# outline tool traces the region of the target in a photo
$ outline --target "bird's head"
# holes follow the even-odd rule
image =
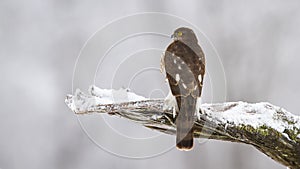
[[[172,35],[171,37],[172,37],[174,41],[178,41],[176,40],[182,41],[186,43],[193,42],[197,42],[197,39],[195,34],[192,29],[185,27],[181,27],[177,29],[176,29]]]

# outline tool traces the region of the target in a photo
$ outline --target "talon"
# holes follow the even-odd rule
[[[173,117],[175,113],[175,117],[176,115],[176,110],[178,109],[177,106],[176,100],[175,96],[172,95],[171,90],[166,98],[165,97],[163,109],[164,111],[167,110],[172,110],[173,112]]]

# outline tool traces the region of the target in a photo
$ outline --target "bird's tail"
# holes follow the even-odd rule
[[[197,99],[196,99],[190,95],[185,97],[181,96],[177,96],[176,99],[179,109],[178,115],[176,119],[177,134],[176,139],[176,147],[181,150],[185,150],[187,151],[192,149],[193,145],[193,130],[194,120],[194,116],[196,109]]]

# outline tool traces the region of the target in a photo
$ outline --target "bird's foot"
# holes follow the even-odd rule
[[[202,111],[200,107],[202,102],[202,100],[200,96],[199,98],[197,98],[196,108],[195,112],[197,119],[200,119],[200,117],[202,113]]]
[[[165,111],[168,110],[172,110],[173,114],[173,118],[177,117],[176,116],[176,110],[178,109],[177,106],[175,95],[174,97],[170,91],[168,95],[165,99],[164,102],[163,110]]]

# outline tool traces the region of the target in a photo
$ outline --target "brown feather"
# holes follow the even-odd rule
[[[179,149],[188,150],[193,147],[193,132],[194,116],[196,109],[197,100],[201,95],[205,70],[205,58],[201,48],[198,44],[196,37],[190,29],[186,28],[178,28],[182,30],[180,31],[185,31],[186,35],[182,39],[184,40],[176,40],[168,46],[164,56],[164,60],[165,69],[167,77],[172,94],[176,97],[176,101],[178,106],[177,119],[176,118],[177,133],[176,144]]]

